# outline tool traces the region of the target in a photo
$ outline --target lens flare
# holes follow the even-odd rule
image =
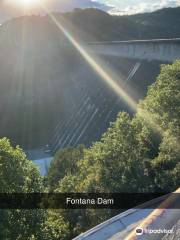
[[[97,62],[75,38],[70,33],[56,18],[54,15],[47,10],[44,5],[41,5],[44,10],[55,24],[63,33],[67,38],[73,45],[78,51],[81,55],[89,64],[93,69],[112,90],[130,106],[132,110],[136,111],[137,105],[136,101],[133,100],[119,84],[117,84],[115,80],[109,75],[107,71],[104,70],[102,66],[100,66]]]

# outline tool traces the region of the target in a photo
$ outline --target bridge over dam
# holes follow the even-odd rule
[[[177,38],[173,39],[163,39],[141,40],[122,41],[100,42],[95,42],[89,43],[88,50],[96,54],[99,54],[107,56],[112,56],[123,57],[133,59],[154,60],[169,62],[171,62],[175,60],[180,59],[180,38]]]

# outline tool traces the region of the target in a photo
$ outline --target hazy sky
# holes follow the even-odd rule
[[[132,14],[142,12],[147,12],[152,11],[166,7],[175,7],[180,6],[180,0],[38,0],[36,1],[41,1],[45,3],[51,11],[66,11],[71,10],[76,7],[82,8],[91,7],[96,7],[114,14]],[[0,22],[2,22],[10,18],[24,14],[23,13],[23,9],[21,5],[11,4],[7,4],[7,1],[16,2],[21,2],[25,0],[0,0]],[[41,11],[39,9],[37,10],[36,8],[36,12],[37,12]],[[37,0],[32,0],[35,1]]]
[[[99,0],[98,2],[115,7],[111,10],[112,13],[127,14],[132,14],[142,12],[148,12],[163,8],[168,7],[175,7],[180,6],[180,0]]]

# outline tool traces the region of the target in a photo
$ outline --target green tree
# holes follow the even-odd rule
[[[50,212],[43,210],[37,209],[33,210],[13,209],[0,209],[0,239],[5,240],[25,240],[23,239],[32,240],[42,240],[57,239],[66,240],[68,235],[68,226],[64,220],[65,219],[59,219],[53,222],[53,217]],[[43,180],[37,168],[31,161],[27,160],[26,156],[23,152],[19,147],[13,148],[10,144],[9,140],[5,138],[0,140],[0,193],[10,193],[8,194],[17,193],[37,193],[44,192]]]
[[[139,122],[149,128],[151,132],[156,132],[156,138],[151,138],[151,152],[154,145],[157,153],[156,156],[150,161],[149,173],[153,179],[154,191],[172,191],[179,187],[180,182],[180,178],[178,172],[179,168],[180,152],[180,143],[179,139],[180,133],[180,61],[177,61],[172,64],[168,65],[162,65],[160,74],[157,78],[156,82],[150,87],[146,98],[139,104],[138,111],[136,117]],[[159,144],[156,145],[158,136],[158,134],[160,139]]]
[[[83,145],[81,145],[75,148],[71,147],[64,149],[59,150],[56,154],[50,166],[47,176],[48,182],[51,189],[55,189],[57,185],[57,183],[67,175],[71,174],[75,174],[77,170],[77,161],[82,158],[82,157],[84,153],[84,149],[85,149]]]
[[[137,122],[132,120],[127,113],[120,113],[117,119],[103,136],[100,142],[96,142],[91,148],[84,150],[84,154],[81,159],[76,162],[76,172],[73,174],[68,174],[60,180],[56,189],[56,192],[113,192],[128,192],[147,191],[151,185],[145,169],[146,165],[146,157],[148,153],[148,148],[146,145],[146,140],[149,134],[144,127],[144,129],[137,125]],[[70,223],[70,231],[73,236],[96,225],[109,218],[113,215],[113,211],[109,210],[98,210],[89,209],[85,210],[81,210],[59,211],[56,217],[63,215]]]
[[[39,173],[37,169],[31,162],[26,159],[26,156],[23,152],[19,147],[13,148],[10,144],[9,140],[5,139],[0,139],[0,193],[28,193],[39,192],[43,191],[43,183]],[[0,228],[3,230],[0,232],[1,236],[1,239],[7,240],[10,239],[29,239],[34,236],[36,237],[40,234],[42,234],[42,225],[44,218],[44,212],[40,211],[32,210],[1,210],[1,214],[3,215],[3,218],[0,218]]]
[[[94,144],[89,150],[85,151],[84,157],[77,164],[79,168],[78,173],[79,183],[76,187],[76,191],[91,192],[129,192],[146,191],[146,189],[149,185],[148,177],[145,171],[145,163],[144,161],[146,158],[149,150],[146,144],[146,140],[148,137],[148,132],[142,131],[130,117],[127,113],[120,113],[116,120],[102,137],[101,141]]]
[[[148,115],[155,123],[155,125],[160,127],[164,131],[169,128],[169,125],[180,126],[180,61],[177,61],[172,64],[166,65],[161,65],[161,72],[157,78],[156,82],[150,86],[148,91],[147,96],[139,105],[137,115],[141,115],[143,109]],[[143,118],[143,116],[140,117]]]
[[[67,240],[71,239],[70,236],[69,223],[66,218],[65,220],[63,214],[58,214],[58,211],[60,210],[50,210],[49,209],[47,218],[44,224],[43,239],[60,240]]]

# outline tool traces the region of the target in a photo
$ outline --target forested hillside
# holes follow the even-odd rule
[[[94,110],[98,109],[102,111],[102,103],[104,98],[109,99],[106,103],[107,107],[106,112],[102,115],[98,113],[95,120],[97,124],[92,127],[87,129],[87,131],[78,142],[89,145],[94,141],[100,138],[101,134],[108,128],[109,122],[113,121],[120,110],[129,110],[122,101],[116,106],[117,99],[115,95],[104,85],[88,64],[84,61],[48,16],[26,16],[11,20],[1,25],[0,30],[0,103],[0,137],[8,136],[15,145],[19,144],[25,148],[34,148],[42,146],[48,143],[54,133],[55,127],[62,121],[68,122],[72,115],[79,111],[77,107],[88,93],[90,98],[90,104]],[[80,42],[136,39],[157,38],[165,38],[180,37],[180,31],[178,25],[180,8],[173,9],[164,9],[156,12],[131,16],[112,16],[102,11],[95,9],[77,9],[73,12],[63,14],[55,13],[55,16],[58,21],[64,20],[65,27],[70,31],[76,39],[77,35]],[[137,92],[133,97],[137,100],[143,98],[146,93],[148,85],[152,83],[159,72],[159,62],[143,62],[141,67],[128,85]],[[125,81],[129,72],[133,67],[135,62],[131,60],[112,58],[103,59],[106,68],[108,67],[118,75]],[[98,89],[102,89],[102,96],[99,94]],[[74,131],[72,122],[70,128]],[[113,114],[109,113],[113,107]],[[108,119],[102,124],[103,119]],[[76,122],[82,122],[79,118]],[[82,133],[78,132],[77,137]]]
[[[168,8],[149,13],[141,14],[126,16],[112,16],[99,10],[93,9],[78,10],[73,13],[65,14],[65,18],[66,18],[75,25],[79,29],[86,33],[89,36],[85,39],[92,40],[104,41],[113,40],[119,40],[142,39],[148,39],[176,38],[180,37],[180,31],[178,27],[180,21],[179,17],[180,13],[180,8]],[[58,13],[57,16],[58,19]]]

